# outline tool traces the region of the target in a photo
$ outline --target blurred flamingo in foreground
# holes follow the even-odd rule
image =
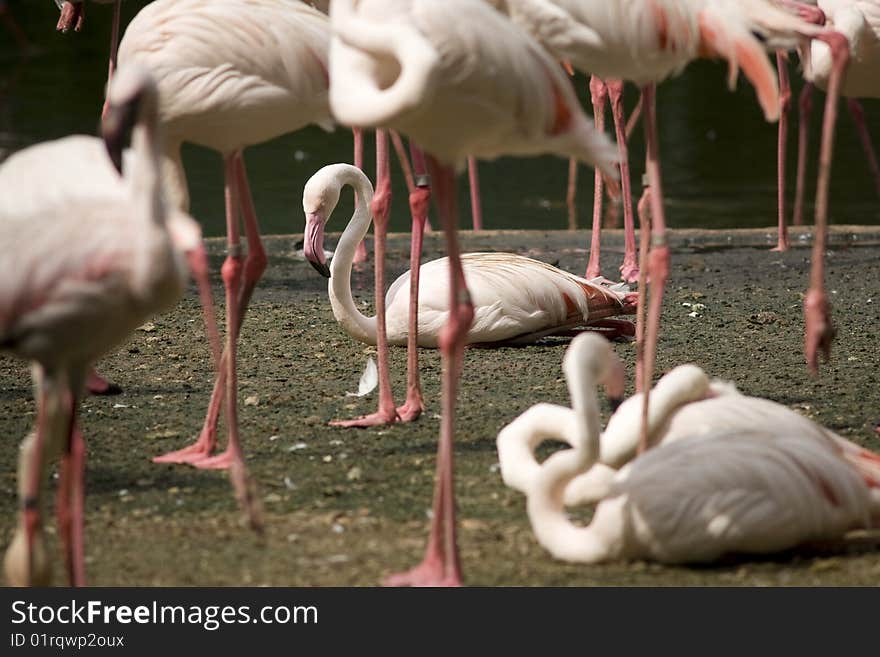
[[[461,578],[456,537],[453,481],[453,441],[456,391],[466,337],[475,312],[465,281],[456,234],[457,227],[452,166],[463,167],[468,157],[494,158],[504,154],[527,155],[549,152],[572,156],[601,167],[612,176],[616,149],[584,116],[570,85],[556,62],[532,39],[482,0],[451,0],[443,3],[421,0],[403,5],[391,0],[335,0],[330,9],[334,33],[331,49],[331,106],[338,121],[351,126],[383,126],[400,130],[424,147],[441,211],[449,261],[449,322],[437,339],[444,358],[442,415],[432,527],[424,562],[413,570],[388,578],[387,584],[459,585]],[[306,224],[306,249],[323,226],[316,216]]]
[[[59,453],[63,456],[58,496],[58,525],[72,585],[85,583],[83,524],[85,446],[75,417],[89,364],[119,344],[151,315],[169,309],[182,295],[187,277],[187,260],[209,301],[206,260],[198,225],[184,213],[167,211],[160,184],[160,137],[157,131],[158,102],[155,83],[137,68],[118,74],[110,90],[104,137],[114,163],[121,164],[121,136],[133,126],[131,171],[113,185],[93,184],[92,190],[66,195],[60,187],[43,197],[43,206],[31,199],[31,210],[0,209],[0,243],[6,247],[0,262],[0,348],[32,362],[38,403],[37,431],[22,443],[19,466],[19,492],[22,505],[21,522],[6,553],[5,565],[8,582],[15,585],[47,584],[50,568],[43,542],[40,493],[47,462]],[[8,163],[22,173],[30,163],[32,177],[52,171],[59,161],[72,161],[66,151],[87,154],[84,172],[106,179],[110,160],[98,164],[90,138],[69,138],[32,147],[19,153]],[[208,327],[216,343],[216,328]]]
[[[729,554],[778,552],[811,541],[841,539],[850,530],[870,527],[880,516],[880,483],[849,460],[838,444],[821,430],[804,433],[801,428],[776,425],[730,428],[723,422],[652,449],[613,475],[588,527],[574,525],[564,511],[566,487],[595,463],[603,451],[595,386],[611,377],[615,360],[608,344],[597,335],[578,335],[565,355],[564,368],[572,389],[574,412],[565,436],[575,445],[550,456],[526,485],[528,515],[539,543],[559,560],[593,563],[617,559],[650,559],[667,563],[708,562]],[[675,371],[676,389],[681,401],[703,399],[710,390],[708,377],[697,367]],[[636,442],[640,427],[635,423],[632,442]],[[660,426],[669,418],[658,415],[655,422]],[[544,435],[551,436],[554,430],[545,428]]]

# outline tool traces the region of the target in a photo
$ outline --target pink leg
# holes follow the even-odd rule
[[[639,273],[638,288],[639,292],[637,309],[636,332],[636,366],[635,383],[637,392],[645,392],[644,363],[644,352],[645,314],[646,306],[645,302],[647,286],[647,268],[641,267]],[[649,186],[645,186],[640,200],[637,207],[639,217],[640,233],[640,253],[639,258],[641,262],[648,262],[650,238],[650,218],[651,192]]]
[[[826,362],[830,357],[830,350],[835,331],[831,322],[830,307],[824,287],[824,259],[827,234],[827,215],[830,178],[837,112],[841,81],[850,57],[848,41],[842,34],[831,32],[816,37],[830,45],[832,56],[832,69],[828,85],[822,131],[817,188],[812,266],[810,287],[804,301],[806,327],[805,340],[806,359],[811,372],[817,373],[819,352],[823,352]]]
[[[375,413],[351,420],[337,420],[330,423],[334,426],[347,427],[362,427],[392,424],[398,419],[390,384],[389,350],[388,346],[385,319],[385,283],[384,279],[385,251],[391,196],[390,173],[388,150],[388,136],[386,130],[376,130],[377,171],[377,187],[371,203],[371,212],[374,221],[375,257],[375,300],[377,320],[377,351],[379,386],[379,407]]]
[[[48,409],[49,397],[44,378],[38,387],[37,412],[37,422],[35,439],[28,469],[25,465],[27,479],[25,483],[22,504],[22,521],[25,535],[27,559],[26,572],[26,581],[28,585],[46,584],[49,582],[36,582],[34,577],[39,575],[35,571],[35,546],[36,538],[42,527],[41,506],[40,502],[43,477],[47,435],[49,428],[49,414]],[[59,521],[59,533],[63,532],[64,528]]]
[[[618,146],[621,159],[620,165],[621,185],[624,219],[625,243],[625,254],[620,270],[623,280],[629,283],[636,282],[638,278],[639,270],[636,257],[635,233],[631,187],[631,180],[628,161],[628,153],[623,102],[624,83],[620,80],[606,80],[606,86],[608,91],[615,127]]]
[[[119,37],[121,12],[121,0],[114,1],[114,11],[112,20],[111,43],[107,83],[111,81],[117,65],[117,57]]]
[[[776,56],[779,85],[780,113],[778,128],[777,165],[778,215],[778,244],[772,251],[787,251],[789,247],[786,212],[785,195],[785,186],[786,158],[788,127],[788,119],[791,100],[791,93],[787,62],[787,54],[782,51],[777,51]]]
[[[85,444],[81,433],[77,427],[77,399],[69,391],[64,398],[65,411],[69,421],[65,446],[60,469],[56,508],[58,523],[58,531],[67,568],[70,586],[85,586],[84,537],[84,488]]]
[[[483,230],[482,213],[478,168],[477,160],[473,157],[469,157],[467,162],[468,166],[469,182],[473,230]]]
[[[803,224],[803,207],[805,192],[806,165],[809,137],[809,122],[812,109],[812,97],[813,87],[812,83],[806,83],[803,88],[799,97],[798,155],[796,175],[796,189],[792,223],[799,226]]]
[[[875,188],[880,195],[880,167],[870,134],[866,123],[864,110],[861,103],[855,99],[848,99],[847,103],[850,113],[860,137],[861,142],[869,164],[870,169],[875,181]]]
[[[454,174],[450,168],[442,168],[430,158],[431,174],[436,183],[450,264],[450,318],[440,338],[440,348],[444,358],[442,415],[431,530],[424,560],[420,565],[409,571],[388,577],[385,581],[386,585],[460,586],[462,582],[456,535],[454,488],[454,474],[453,443],[455,403],[465,339],[473,318],[473,308],[462,271],[456,230],[457,224],[454,190]]]
[[[93,368],[90,368],[87,377],[86,388],[90,394],[95,395],[104,396],[120,394],[122,391],[121,387],[114,383],[108,381],[97,373]]]
[[[596,169],[595,173],[594,194],[593,219],[591,234],[591,240],[590,255],[585,275],[587,279],[595,278],[601,275],[600,260],[600,242],[602,213],[604,189],[604,180],[600,171]],[[596,127],[599,131],[604,131],[604,123],[605,105],[608,95],[607,89],[603,81],[596,76],[592,76],[590,82],[591,97],[594,110],[594,119]]]
[[[352,128],[354,147],[354,166],[363,170],[364,147],[363,144],[363,131],[359,128]],[[366,244],[363,239],[358,245],[353,260],[354,264],[366,262],[368,256],[367,251]],[[355,197],[355,203],[357,206],[357,194]]]
[[[647,425],[648,399],[653,378],[663,294],[669,271],[669,249],[667,244],[659,159],[659,149],[657,135],[656,108],[656,87],[648,84],[643,91],[645,113],[644,117],[647,149],[646,170],[650,187],[650,204],[652,228],[651,237],[651,250],[648,257],[648,274],[650,281],[650,297],[648,305],[645,335],[643,382],[645,394],[643,399],[642,418],[642,433],[640,441],[640,452],[647,448]]]
[[[403,422],[415,421],[425,409],[420,383],[418,359],[418,298],[420,275],[420,261],[422,249],[424,229],[426,222],[431,194],[430,179],[427,173],[422,151],[414,145],[410,145],[415,171],[414,187],[410,193],[409,199],[412,218],[412,226],[410,284],[409,326],[407,345],[407,395],[405,403],[397,409],[398,415]]]
[[[576,196],[577,188],[578,162],[576,158],[570,158],[569,162],[567,192],[566,197],[566,202],[568,210],[568,229],[573,231],[577,229],[577,213]]]

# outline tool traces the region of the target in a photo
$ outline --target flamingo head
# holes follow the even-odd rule
[[[123,146],[129,141],[132,130],[137,123],[154,124],[158,111],[158,92],[155,82],[145,70],[135,66],[120,69],[113,78],[109,87],[106,103],[102,113],[101,132],[108,154],[114,166],[122,174],[122,156]]]
[[[340,165],[331,165],[321,169],[306,183],[303,193],[303,208],[306,218],[303,250],[306,258],[319,274],[327,278],[331,277],[331,272],[328,266],[323,245],[324,239],[324,231],[326,223],[338,203],[341,189],[343,183],[337,170]]]

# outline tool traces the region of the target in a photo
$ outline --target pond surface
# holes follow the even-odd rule
[[[662,160],[669,224],[673,227],[731,228],[769,226],[776,222],[776,125],[765,123],[751,87],[741,79],[735,91],[727,91],[725,65],[703,61],[688,68],[683,75],[662,85],[658,94]],[[11,1],[9,7],[33,45],[33,53],[24,59],[6,27],[0,22],[0,159],[32,143],[75,133],[94,134],[103,97],[110,28],[110,7],[90,4],[83,33],[60,35],[53,30],[57,15],[53,2]],[[301,192],[306,179],[324,164],[351,160],[352,133],[341,127],[331,134],[312,127],[246,151],[252,189],[265,233],[302,232]],[[565,228],[569,223],[564,200],[568,163],[555,157],[481,162],[480,172],[485,229]],[[871,175],[848,113],[842,106],[832,180],[831,221],[840,224],[880,224],[880,206]],[[206,235],[223,235],[222,162],[215,152],[188,146],[185,155],[194,215],[204,223]],[[807,218],[811,222],[822,94],[816,95],[811,130]],[[409,230],[405,188],[396,168],[391,230]],[[580,167],[578,226],[589,225],[592,202],[592,170]],[[638,193],[644,151],[641,130],[636,129],[631,144],[634,186]],[[869,125],[876,135],[880,130],[880,102],[865,101]],[[788,163],[791,198],[796,157],[793,125]],[[463,226],[469,223],[466,178],[460,188]],[[122,18],[126,23],[145,2],[125,1]],[[580,96],[589,104],[585,78],[574,79]],[[627,109],[635,105],[638,95],[634,88],[628,90]],[[347,217],[351,207],[347,198],[336,214]],[[791,65],[796,95],[800,88],[796,66]],[[337,217],[330,230],[341,230],[344,221]],[[620,212],[611,204],[609,222]],[[373,155],[368,145],[366,163]]]

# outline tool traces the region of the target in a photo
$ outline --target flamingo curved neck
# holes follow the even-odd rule
[[[357,199],[356,208],[346,228],[340,238],[331,263],[331,277],[328,284],[329,296],[334,316],[351,336],[360,341],[375,346],[377,339],[377,326],[376,317],[367,317],[358,310],[353,298],[351,288],[351,272],[357,246],[364,239],[372,220],[369,207],[372,197],[372,191],[364,175],[356,170],[347,169],[336,179],[340,187],[348,184],[354,188]]]

